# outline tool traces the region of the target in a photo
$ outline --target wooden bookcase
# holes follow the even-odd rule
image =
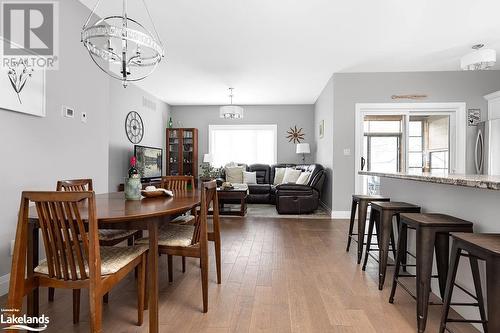
[[[167,128],[166,133],[166,175],[192,175],[196,180],[198,176],[198,129],[194,128]]]

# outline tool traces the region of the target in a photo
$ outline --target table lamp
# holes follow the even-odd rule
[[[302,154],[302,161],[304,165],[305,163],[305,154],[309,154],[310,152],[310,147],[309,143],[300,143],[296,145],[296,153],[298,154]]]

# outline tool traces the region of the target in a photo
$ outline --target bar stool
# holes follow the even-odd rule
[[[447,281],[445,295],[443,301],[443,305],[440,329],[440,333],[445,332],[447,322],[461,322],[482,323],[484,332],[487,333],[500,332],[500,304],[498,300],[500,299],[500,234],[485,234],[455,233],[451,235],[453,242],[450,262],[451,266]],[[448,318],[450,305],[454,305],[451,301],[454,286],[456,286],[478,302],[466,304],[478,306],[481,320],[453,319]],[[456,274],[461,256],[468,256],[471,268],[475,289],[475,296],[460,286],[455,284]],[[488,321],[486,318],[478,264],[478,259],[484,260],[486,264],[487,295]],[[469,254],[463,254],[462,251],[466,251]]]
[[[348,240],[347,244],[346,251],[349,252],[351,241],[353,239],[358,243],[357,250],[357,263],[360,264],[362,256],[364,241],[365,232],[366,220],[368,205],[373,201],[390,201],[390,198],[378,195],[352,195],[352,204],[349,229]],[[358,231],[355,235],[353,232],[355,216],[356,212],[356,208],[358,208]],[[357,236],[357,239],[353,237],[353,236]]]
[[[378,247],[379,255],[378,259],[379,265],[379,290],[382,290],[385,280],[389,248],[389,243],[391,242],[394,258],[396,260],[396,248],[394,240],[393,221],[394,215],[397,219],[398,228],[400,224],[400,213],[420,213],[421,208],[416,205],[404,202],[371,202],[371,214],[369,223],[367,243],[364,262],[362,269],[365,270],[370,252],[371,241],[374,227],[377,228]],[[403,266],[406,270],[406,239],[401,240],[405,243],[401,246],[405,250],[402,260]]]
[[[400,284],[404,290],[408,292],[413,298],[417,300],[417,319],[418,333],[425,332],[428,310],[429,300],[429,296],[431,289],[431,277],[437,277],[439,281],[440,295],[443,300],[449,264],[448,262],[449,256],[449,235],[453,232],[464,232],[473,233],[473,223],[452,216],[441,214],[430,214],[406,213],[400,215],[399,235],[395,270],[389,303],[393,303],[397,285]],[[405,250],[402,245],[401,239],[407,239],[407,228],[416,229],[416,275],[404,274],[400,274],[399,270],[402,262],[402,257]],[[417,296],[411,294],[406,286],[399,281],[399,277],[416,277],[416,284]],[[436,260],[438,275],[432,275],[433,253],[434,247],[436,252]]]

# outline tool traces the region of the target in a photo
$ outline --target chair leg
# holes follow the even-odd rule
[[[48,290],[48,301],[53,303],[54,299],[55,288],[49,287]]]
[[[500,259],[496,257],[486,259],[487,293],[488,305],[487,309],[488,313],[488,330],[490,333],[495,332],[500,332],[500,316],[498,315],[500,312],[500,302],[493,300],[498,300],[500,297],[500,285],[498,282],[498,276],[500,276]]]
[[[391,222],[390,231],[390,239],[393,256],[394,261],[396,258],[396,245],[394,231],[393,225]]]
[[[369,253],[371,249],[371,244],[375,222],[375,217],[376,213],[375,210],[372,210],[370,217],[368,231],[367,242],[365,252],[365,256],[362,268],[363,271],[365,271],[369,255]]]
[[[440,328],[439,329],[439,333],[444,333],[446,326],[446,321],[448,317],[453,290],[458,267],[461,254],[461,249],[457,247],[456,242],[453,242],[450,261],[450,268],[447,280],[445,292],[443,300]]]
[[[168,269],[168,279],[169,283],[172,283],[173,281],[173,256],[171,255],[167,255]]]
[[[102,296],[94,294],[96,292],[91,287],[89,291],[90,317],[90,332],[102,332]]]
[[[352,240],[352,236],[354,225],[356,210],[357,206],[357,202],[354,200],[353,199],[352,203],[350,219],[350,222],[348,236],[346,251],[347,252],[349,252],[350,246]]]
[[[80,300],[81,290],[79,289],[73,289],[73,324],[77,324],[79,322],[80,306]]]
[[[215,238],[215,242],[214,242],[216,266],[217,278],[217,283],[220,284],[221,284],[221,247],[220,234],[216,234],[218,233],[216,231]]]
[[[208,255],[204,255],[202,254],[200,259],[201,267],[202,292],[203,302],[203,313],[206,313],[208,310]]]
[[[380,234],[379,239],[380,239],[379,244],[379,290],[382,290],[384,285],[386,273],[388,257],[391,230],[388,229],[392,227],[393,214],[387,211],[383,211],[380,215],[379,222],[378,234]]]
[[[138,314],[137,325],[140,326],[143,324],[143,319],[145,299],[145,287],[146,273],[145,275],[146,269],[146,259],[147,253],[143,253],[141,262],[138,266],[138,276],[137,281],[138,295],[137,293],[138,301]]]
[[[400,235],[399,232],[401,224],[400,215],[401,214],[397,214],[396,217],[397,221],[398,237],[398,251],[399,249],[399,243],[401,240],[402,244],[402,247],[404,250],[403,254],[402,252],[401,263],[403,268],[403,272],[407,273],[407,236],[400,240]]]
[[[358,237],[357,252],[357,264],[361,263],[363,248],[364,239],[365,233],[366,219],[368,204],[369,203],[365,200],[361,200],[358,205],[358,232],[357,239]]]
[[[488,333],[487,320],[485,310],[483,292],[482,294],[481,282],[478,263],[478,259],[469,254],[469,260],[471,268],[473,279],[476,295],[478,302],[480,317],[483,322],[483,329],[484,333]]]
[[[186,257],[184,256],[182,256],[182,273],[185,273],[186,271]]]
[[[397,286],[397,282],[399,277],[399,273],[400,267],[403,262],[403,259],[406,255],[406,248],[407,228],[407,224],[399,224],[397,252],[395,262],[395,268],[393,278],[392,287],[389,300],[391,304],[394,302],[394,297]]]
[[[416,259],[417,304],[417,322],[418,332],[421,333],[425,331],[427,319],[429,302],[429,298],[431,287],[431,282],[433,258],[433,253],[436,233],[428,228],[417,228],[416,245],[416,254],[417,260]]]
[[[449,267],[449,235],[444,233],[437,233],[436,236],[435,247],[436,263],[438,275],[440,295],[443,300],[445,291]]]

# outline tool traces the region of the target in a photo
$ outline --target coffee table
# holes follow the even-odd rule
[[[245,184],[235,184],[232,189],[226,189],[221,187],[217,189],[218,198],[219,204],[219,215],[230,215],[245,216],[247,209],[246,200],[248,193],[248,186]],[[227,204],[239,203],[239,210],[232,207],[224,206]]]

